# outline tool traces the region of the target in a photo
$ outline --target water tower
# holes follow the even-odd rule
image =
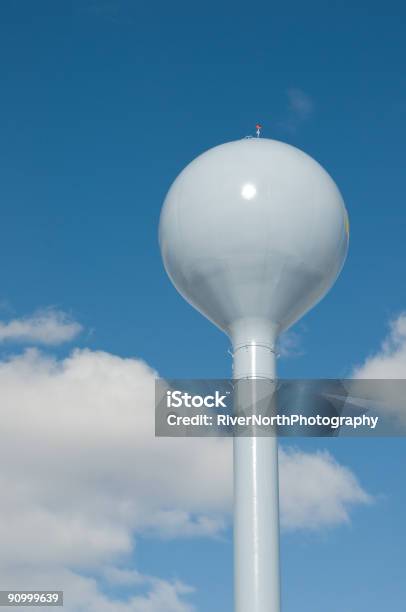
[[[167,194],[160,219],[159,240],[165,269],[176,288],[187,301],[229,336],[233,347],[233,379],[275,380],[275,345],[278,335],[293,324],[328,292],[342,268],[348,248],[348,217],[340,192],[329,174],[312,158],[297,148],[278,141],[260,138],[248,138],[216,146],[195,159],[179,174]],[[280,612],[278,464],[276,437],[252,437],[234,437],[234,522],[235,612]]]

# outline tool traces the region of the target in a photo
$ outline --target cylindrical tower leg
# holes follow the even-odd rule
[[[239,437],[235,436],[234,441],[234,572],[235,612],[280,612],[279,518],[278,471],[278,445],[276,437]],[[234,379],[248,378],[255,379],[259,376],[263,379],[273,380],[275,376],[275,354],[271,346],[252,344],[235,346],[234,355]]]

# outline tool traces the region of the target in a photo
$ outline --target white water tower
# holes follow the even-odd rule
[[[316,161],[295,147],[271,139],[249,138],[214,147],[196,158],[179,174],[167,194],[160,219],[159,240],[165,268],[174,285],[187,301],[228,335],[233,345],[233,379],[275,379],[275,345],[278,334],[288,328],[321,299],[333,285],[344,263],[348,246],[348,217],[342,197],[332,178]],[[273,437],[234,437],[234,518],[235,612],[280,612],[278,468],[277,457],[277,439]]]

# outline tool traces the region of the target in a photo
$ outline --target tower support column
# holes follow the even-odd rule
[[[234,588],[235,612],[280,612],[280,564],[279,541],[279,497],[278,474],[278,442],[276,436],[259,436],[235,436],[233,441],[234,469]],[[237,382],[235,412],[239,413],[245,409],[240,403],[248,400],[253,408],[257,402],[256,391],[256,383],[269,382],[270,389],[274,388],[276,355],[270,343],[239,343],[234,343],[234,372],[233,377]],[[238,391],[238,383],[246,379],[251,380],[252,384],[247,385],[251,397],[242,399]]]

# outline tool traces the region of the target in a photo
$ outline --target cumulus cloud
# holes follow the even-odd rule
[[[0,487],[4,493],[0,510],[0,572],[3,582],[15,586],[64,588],[67,594],[64,608],[71,612],[89,611],[156,612],[188,612],[193,609],[189,601],[190,588],[185,585],[139,574],[131,567],[137,533],[167,538],[217,535],[229,524],[232,494],[231,440],[218,438],[154,438],[154,371],[141,360],[123,358],[104,352],[77,350],[61,361],[32,348],[0,362],[2,443],[0,447]],[[282,522],[286,529],[317,529],[348,521],[350,506],[370,500],[351,472],[338,464],[327,454],[311,454],[286,449],[281,452],[281,496]],[[119,600],[101,587],[107,581],[131,586],[126,600]]]
[[[7,342],[28,343],[50,345],[57,345],[74,339],[82,330],[82,326],[61,310],[48,309],[39,311],[28,317],[11,320],[7,322],[0,322],[0,342]]]
[[[167,581],[134,572],[126,572],[118,570],[113,573],[104,572],[103,579],[107,588],[101,590],[100,585],[101,576],[92,577],[80,574],[71,570],[51,567],[46,569],[30,568],[22,566],[15,570],[6,570],[1,573],[2,584],[6,584],[8,589],[21,590],[23,584],[23,589],[37,591],[39,585],[44,585],[47,590],[64,590],[64,604],[63,609],[69,612],[195,612],[196,608],[188,601],[188,596],[193,593],[193,589],[179,581]],[[105,592],[112,588],[118,588],[126,594],[121,598],[114,597]],[[48,608],[40,606],[36,610],[45,612]],[[135,589],[142,589],[141,593],[134,595]]]
[[[7,584],[64,589],[69,596],[64,607],[71,612],[98,610],[132,612],[190,612],[193,608],[188,602],[189,589],[180,583],[142,576],[124,601],[107,595],[102,588],[104,567],[122,567],[129,563],[134,551],[134,538],[140,532],[167,537],[211,536],[223,528],[231,497],[230,457],[225,440],[212,440],[206,445],[201,441],[158,439],[154,438],[154,371],[139,360],[121,358],[104,352],[74,351],[67,359],[59,360],[30,348],[22,354],[0,362],[1,418],[3,443],[0,448],[0,485],[5,492],[0,509],[0,575]]]
[[[331,526],[349,522],[349,510],[353,505],[370,503],[372,499],[362,488],[354,475],[348,468],[337,463],[333,457],[327,452],[305,453],[299,450],[291,449],[286,449],[280,453],[280,461],[281,479],[280,483],[281,503],[281,522],[283,527],[291,529],[298,529],[302,528],[315,529],[325,526]]]
[[[365,359],[364,363],[358,365],[353,369],[352,376],[354,380],[349,383],[350,394],[365,399],[364,405],[368,408],[370,406],[378,413],[388,418],[389,431],[401,434],[405,432],[406,422],[406,398],[405,394],[406,364],[406,313],[402,313],[389,323],[389,330],[379,349]],[[395,430],[391,422],[395,424]]]
[[[406,313],[401,313],[398,317],[391,321],[389,327],[389,332],[378,351],[367,358],[364,363],[355,367],[352,375],[354,378],[371,379],[402,379],[406,378]]]

